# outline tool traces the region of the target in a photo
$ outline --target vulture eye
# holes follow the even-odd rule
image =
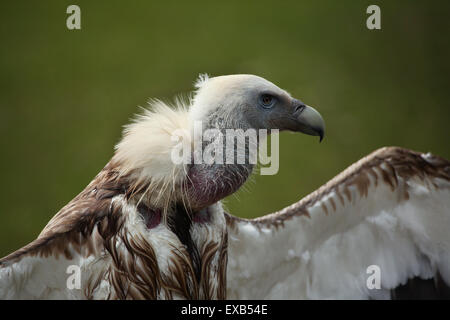
[[[262,94],[260,98],[260,104],[265,108],[271,108],[275,104],[276,100],[272,95],[266,94]]]

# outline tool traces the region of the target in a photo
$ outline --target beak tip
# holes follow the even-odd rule
[[[315,136],[319,136],[319,142],[323,142],[322,141],[325,135],[325,124],[323,119],[319,112],[310,106],[302,105],[302,108],[298,109],[294,112],[294,116],[296,117],[298,125],[299,125],[296,131],[302,132],[306,134]]]
[[[325,135],[325,131],[323,126],[319,126],[321,127],[313,127],[313,130],[315,134],[313,135],[319,136],[319,143],[322,142],[323,139]]]

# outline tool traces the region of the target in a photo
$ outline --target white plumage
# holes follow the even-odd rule
[[[192,130],[194,121],[202,121],[205,129],[275,129],[297,131],[322,137],[324,132],[323,120],[317,112],[266,80],[252,75],[236,75],[212,78],[202,76],[196,85],[197,90],[191,100],[171,108],[159,101],[153,101],[151,110],[146,111],[127,127],[111,161],[83,191],[55,215],[36,240],[23,248],[0,260],[0,299],[166,299],[177,298],[200,299],[266,299],[395,298],[402,294],[397,288],[413,279],[435,279],[435,292],[441,297],[446,295],[450,281],[450,235],[447,231],[450,224],[450,166],[448,160],[399,148],[383,148],[362,159],[315,192],[291,206],[277,213],[251,220],[236,218],[224,212],[219,200],[237,190],[251,173],[253,166],[246,164],[176,164],[171,161],[171,151],[177,142],[173,137],[174,132],[183,131],[186,144],[193,144]],[[371,289],[367,286],[368,268],[374,265],[380,269],[381,289]],[[70,266],[77,266],[81,273],[80,287],[74,288],[68,284]]]

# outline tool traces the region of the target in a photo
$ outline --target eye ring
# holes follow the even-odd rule
[[[268,94],[262,94],[260,97],[260,104],[265,108],[271,108],[275,104],[276,100],[272,95]]]

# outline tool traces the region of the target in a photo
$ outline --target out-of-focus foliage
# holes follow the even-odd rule
[[[450,158],[449,137],[450,130],[449,49],[450,6],[448,1],[377,1],[381,8],[382,30],[372,32],[366,28],[366,9],[371,1],[173,1],[15,1],[9,0],[0,2],[0,150],[0,257],[33,240],[50,218],[88,184],[109,159],[120,136],[121,128],[149,97],[172,98],[179,93],[188,93],[199,72],[214,75],[249,73],[266,77],[321,112],[327,124],[326,137],[320,145],[314,137],[285,133],[281,134],[280,169],[276,176],[254,176],[245,189],[226,201],[227,208],[235,215],[253,217],[274,211],[292,203],[311,192],[355,161],[381,146],[396,145],[433,153]],[[69,31],[66,27],[66,9],[69,4],[79,4],[82,14],[82,31]]]

